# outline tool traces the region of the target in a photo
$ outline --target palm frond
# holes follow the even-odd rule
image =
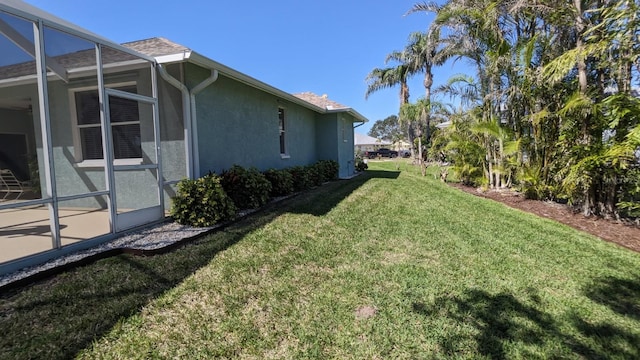
[[[413,14],[414,13],[419,12],[438,13],[439,10],[440,12],[441,7],[440,5],[434,2],[423,2],[421,3],[417,3],[413,5],[413,6],[405,15]]]

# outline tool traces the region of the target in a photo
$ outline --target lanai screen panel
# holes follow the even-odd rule
[[[98,96],[98,86],[96,52],[96,47],[94,43],[73,35],[45,26],[44,31],[44,39],[47,69],[49,69],[47,79],[48,99],[56,188],[58,197],[73,196],[106,190],[104,163],[99,161],[93,162],[101,153],[102,137],[100,122],[100,104]],[[96,205],[87,199],[87,203],[78,199],[78,206],[92,207]]]
[[[166,211],[170,209],[172,197],[176,195],[178,181],[188,177],[186,160],[185,127],[183,100],[181,91],[161,78],[158,78],[158,88],[160,101],[159,106],[160,118],[161,153],[163,162],[162,173],[164,182],[163,193],[164,206]],[[182,77],[181,72],[182,68],[180,64],[169,64],[164,67],[170,75],[178,79]]]
[[[150,204],[159,204],[159,160],[152,140],[158,137],[154,120],[154,111],[147,97],[154,103],[155,97],[152,60],[104,45],[107,41],[21,2],[9,0],[0,4],[0,169],[9,170],[20,188],[0,186],[0,274],[54,255],[56,249],[77,249],[112,237],[115,232],[113,222],[116,214],[114,184],[118,182],[130,184],[125,178],[129,172],[113,174],[113,166],[140,166],[131,171],[133,175],[145,174],[145,193],[152,194]],[[105,114],[111,111],[124,114],[116,129],[105,126]],[[133,99],[124,96],[116,97],[106,111],[103,105],[107,100],[105,89],[133,94]],[[108,161],[104,151],[115,154],[111,158],[120,158],[125,162]],[[43,66],[44,73],[38,79],[37,58]],[[139,208],[147,205],[143,202],[135,202]],[[135,96],[145,96],[143,100],[136,100]]]
[[[57,247],[61,247],[110,233],[108,191],[104,161],[97,156],[102,153],[102,141],[96,44],[79,36],[56,29],[46,25],[43,30],[44,38],[45,63],[47,70],[48,105],[51,131],[52,161],[54,170],[55,190],[58,200],[58,212],[60,228],[60,239]]]
[[[0,264],[20,258],[53,249],[53,245],[49,209],[50,198],[43,189],[45,172],[44,167],[39,99],[35,56],[36,56],[34,25],[32,21],[0,10],[0,255]]]

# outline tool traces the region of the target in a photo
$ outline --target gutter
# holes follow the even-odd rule
[[[341,113],[345,112],[351,115],[356,119],[359,120],[356,122],[361,122],[363,123],[368,122],[368,119],[363,116],[363,115],[359,113],[354,109],[349,107],[345,107],[345,108],[328,109],[324,109],[323,113]]]
[[[192,50],[185,50],[185,51],[173,54],[157,56],[155,59],[158,64],[163,64],[181,62],[187,62],[209,69],[216,69],[227,77],[285,100],[304,107],[321,114],[347,112],[359,121],[367,122],[369,120],[352,108],[327,109],[308,102],[254,78],[204,56]]]
[[[205,88],[217,80],[218,76],[218,71],[212,69],[209,77],[197,85],[190,91],[187,86],[167,73],[167,72],[159,62],[157,67],[162,78],[170,84],[180,90],[182,94],[183,116],[185,124],[185,139],[186,167],[187,176],[191,179],[195,179],[199,173],[199,157],[197,133],[196,99],[196,95]]]

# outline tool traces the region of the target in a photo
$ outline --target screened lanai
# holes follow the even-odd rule
[[[134,52],[41,11],[21,1],[3,0],[0,4],[0,273],[5,273],[21,267],[105,241],[128,229],[163,219],[173,184],[187,173],[181,160],[164,170],[161,157],[163,139],[170,139],[173,159],[184,159],[184,134],[178,130],[169,136],[161,132],[181,124],[181,119],[167,119],[162,121],[159,115],[155,64],[153,59]]]

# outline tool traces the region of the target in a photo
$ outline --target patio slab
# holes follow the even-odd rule
[[[46,206],[0,210],[0,263],[16,259],[53,249],[49,219],[49,212]],[[109,213],[107,209],[59,209],[61,240],[63,246],[110,233]]]

